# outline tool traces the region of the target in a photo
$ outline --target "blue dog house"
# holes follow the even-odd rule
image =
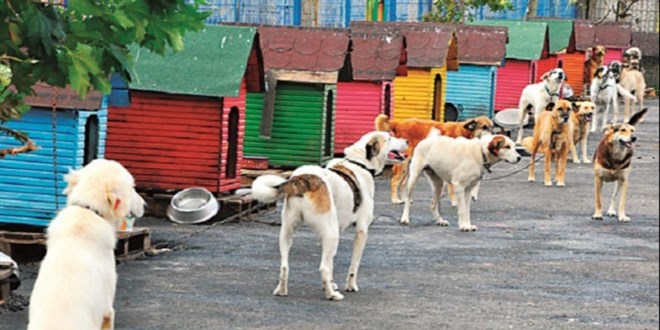
[[[51,101],[51,87],[37,86],[37,96],[25,98],[33,108],[20,119],[7,122],[9,128],[23,132],[38,146],[38,150],[13,156],[7,154],[0,162],[0,224],[18,224],[40,226],[47,226],[58,210],[66,204],[66,197],[62,193],[66,185],[63,177],[72,169],[78,168],[97,158],[104,158],[107,121],[107,97],[95,92],[90,93],[85,100],[80,100],[74,92],[59,88],[54,122]],[[20,147],[19,142],[6,136],[0,136],[0,148]],[[56,132],[52,128],[55,121]]]

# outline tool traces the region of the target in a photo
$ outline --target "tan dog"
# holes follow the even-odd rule
[[[400,164],[394,165],[392,169],[391,192],[391,201],[395,204],[400,204],[404,202],[399,198],[399,189],[407,177],[407,172],[408,162],[417,144],[422,140],[427,137],[431,129],[437,129],[442,135],[455,138],[462,137],[469,139],[482,136],[488,134],[492,134],[494,126],[493,122],[488,117],[482,116],[470,119],[460,122],[440,122],[432,120],[414,119],[408,119],[399,121],[395,120],[390,120],[385,114],[381,114],[375,118],[375,126],[377,131],[388,131],[395,137],[404,139],[408,141],[409,147],[406,153],[410,156],[404,163]],[[450,185],[448,189],[452,205],[456,205],[455,195],[453,193],[453,187]],[[476,199],[476,195],[472,197]]]
[[[429,134],[431,135],[420,142],[416,147],[409,166],[410,177],[407,183],[404,210],[400,220],[400,224],[408,224],[413,189],[419,176],[424,173],[431,183],[434,193],[431,208],[437,224],[441,226],[448,226],[448,222],[441,217],[439,205],[439,199],[445,182],[454,184],[458,203],[458,222],[460,231],[474,231],[478,229],[471,224],[470,215],[471,191],[477,187],[484,173],[490,170],[490,167],[502,160],[511,163],[518,163],[521,159],[512,140],[503,135],[489,135],[478,139],[452,138],[446,136]]]
[[[583,83],[584,89],[582,90],[588,91],[590,90],[591,82],[594,77],[596,69],[604,65],[604,60],[606,53],[606,48],[602,45],[597,45],[591,49],[591,53],[589,58],[585,62],[583,74]]]
[[[301,224],[309,225],[321,239],[322,250],[320,270],[325,297],[330,300],[343,300],[343,295],[336,291],[336,285],[333,280],[333,262],[338,246],[340,232],[355,224],[355,236],[353,253],[346,285],[346,291],[358,291],[357,276],[359,265],[366,242],[369,228],[373,220],[374,202],[374,175],[380,173],[388,160],[398,162],[403,161],[402,152],[408,148],[404,140],[392,137],[386,132],[372,132],[366,134],[358,141],[344,150],[346,157],[331,160],[325,168],[317,166],[302,166],[296,169],[288,180],[274,175],[261,175],[252,183],[252,194],[255,199],[264,202],[272,202],[283,198],[282,223],[279,239],[281,262],[279,282],[273,294],[279,296],[288,296],[289,253],[295,229]]]
[[[571,103],[565,100],[560,100],[555,103],[550,103],[546,111],[542,112],[535,123],[534,128],[534,134],[532,138],[524,138],[523,144],[531,153],[528,181],[532,182],[535,181],[535,162],[536,154],[540,151],[545,154],[544,183],[546,187],[554,185],[551,178],[551,164],[554,159],[556,163],[555,177],[558,186],[565,186],[565,172],[569,149],[571,141],[569,120],[572,109]]]
[[[29,318],[28,329],[114,329],[114,314],[113,303],[117,278],[114,253],[116,242],[116,232],[122,219],[131,213],[139,218],[143,214],[144,202],[134,189],[134,180],[130,173],[118,162],[102,159],[96,159],[81,169],[69,173],[65,178],[68,184],[64,192],[67,196],[67,205],[47,227],[47,253],[41,265],[30,299]]]
[[[626,90],[630,92],[636,97],[637,101],[640,111],[644,108],[644,100],[646,85],[643,73],[639,70],[631,68],[624,68],[621,73],[619,85]],[[630,113],[630,105],[631,99],[624,97],[624,122],[629,120]]]
[[[594,103],[589,101],[584,101],[580,102],[576,102],[572,104],[574,111],[571,112],[569,121],[570,127],[570,136],[571,138],[570,149],[572,156],[573,163],[580,163],[577,152],[577,146],[579,142],[582,155],[582,162],[587,163],[591,163],[591,161],[587,154],[587,143],[590,127],[594,112],[596,111]]]
[[[633,115],[627,123],[623,123],[610,125],[605,128],[605,133],[597,148],[594,158],[595,192],[595,211],[592,217],[595,220],[603,220],[601,197],[603,182],[607,182],[616,181],[616,186],[611,198],[610,205],[607,215],[611,217],[616,217],[615,203],[619,193],[621,194],[618,207],[618,221],[625,222],[630,221],[630,218],[626,215],[625,210],[626,199],[629,186],[629,179],[633,154],[633,145],[636,140],[634,133],[637,125],[646,113],[648,109],[645,109]]]

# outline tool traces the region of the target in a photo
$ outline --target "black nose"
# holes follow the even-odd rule
[[[634,142],[632,143],[636,142],[637,138],[638,137],[632,136],[631,138],[631,142]]]

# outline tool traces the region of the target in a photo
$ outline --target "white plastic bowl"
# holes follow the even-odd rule
[[[219,203],[209,191],[203,188],[197,187],[191,187],[183,190],[174,195],[167,210],[167,216],[171,221],[182,224],[194,224],[206,221],[216,215],[219,210]]]

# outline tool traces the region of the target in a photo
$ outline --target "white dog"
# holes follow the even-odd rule
[[[332,300],[343,300],[343,295],[336,291],[336,285],[333,281],[333,259],[336,253],[340,232],[352,224],[356,226],[354,249],[346,285],[346,291],[358,291],[357,280],[358,269],[367,238],[368,229],[373,220],[374,200],[374,175],[382,171],[388,159],[397,162],[404,161],[401,152],[407,149],[407,142],[390,136],[388,132],[372,132],[365,135],[357,142],[344,150],[346,158],[333,160],[324,168],[317,166],[303,166],[295,170],[288,180],[275,175],[264,175],[257,178],[252,184],[252,194],[255,199],[264,202],[272,202],[283,197],[282,224],[279,241],[281,260],[279,283],[273,294],[280,296],[288,295],[287,285],[289,268],[288,257],[296,227],[303,223],[308,225],[321,237],[322,253],[320,271],[326,298]]]
[[[548,104],[559,99],[563,84],[567,78],[562,68],[556,68],[546,73],[541,77],[542,81],[534,84],[527,85],[523,90],[520,98],[519,105],[520,114],[518,135],[516,141],[517,144],[521,144],[523,136],[523,127],[528,118],[532,113],[535,119],[540,112],[544,111]]]
[[[130,213],[138,217],[143,215],[144,202],[134,189],[134,180],[130,173],[117,162],[98,158],[81,169],[70,172],[65,178],[68,184],[64,192],[67,196],[67,205],[48,226],[47,233],[47,253],[41,265],[30,300],[28,329],[114,329],[114,314],[113,303],[117,279],[114,254],[116,234],[120,221]]]
[[[422,171],[427,176],[433,188],[434,192],[431,208],[437,224],[443,226],[448,226],[448,222],[441,217],[439,206],[439,199],[445,182],[454,184],[458,206],[459,227],[461,231],[474,231],[478,229],[470,223],[470,196],[472,191],[478,184],[486,171],[490,171],[490,167],[501,160],[511,163],[516,163],[520,161],[521,157],[516,150],[515,145],[509,138],[503,135],[490,135],[477,139],[451,138],[444,136],[432,134],[417,145],[410,160],[404,210],[400,222],[408,225],[411,201],[414,186]]]
[[[619,115],[618,104],[618,94],[621,94],[625,98],[632,100],[636,100],[634,96],[619,84],[617,84],[613,73],[609,70],[607,66],[602,66],[596,69],[595,75],[591,83],[590,92],[591,101],[597,106],[598,111],[595,111],[593,117],[593,124],[590,130],[591,132],[595,132],[597,128],[599,112],[603,111],[601,128],[603,129],[607,126],[610,109],[611,106],[613,110],[613,121],[617,123]]]

